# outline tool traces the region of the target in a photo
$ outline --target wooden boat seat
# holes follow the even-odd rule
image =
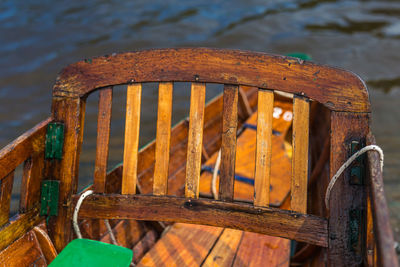
[[[288,266],[290,255],[290,241],[286,239],[225,228],[177,223],[171,227],[142,259],[137,266],[246,266]],[[271,182],[270,199],[271,203],[279,208],[287,197],[290,190],[290,175],[291,163],[290,159],[291,147],[285,148],[284,144],[286,135],[292,123],[292,119],[288,115],[284,120],[283,113],[292,111],[292,103],[277,101],[274,106],[282,109],[282,113],[274,118],[272,123],[275,134],[272,138],[272,148],[274,152],[271,159]],[[254,182],[254,164],[255,150],[254,141],[256,137],[256,130],[249,125],[256,125],[257,119],[257,111],[244,123],[249,124],[237,139],[236,172]],[[254,186],[246,182],[236,180],[234,198],[249,201],[253,199]],[[204,170],[200,179],[200,194],[204,196],[211,196],[211,174]],[[218,152],[216,153],[203,165],[208,166],[214,166]]]
[[[60,186],[59,213],[50,224],[57,248],[61,249],[70,241],[71,235],[65,232],[71,225],[70,214],[79,196],[75,195],[78,178],[79,155],[83,137],[85,103],[88,96],[95,91],[99,90],[99,107],[97,145],[93,188],[96,194],[87,198],[81,207],[80,218],[89,219],[131,219],[149,221],[166,221],[199,224],[230,228],[286,238],[328,248],[328,219],[322,215],[315,215],[307,213],[309,165],[309,136],[310,100],[323,105],[334,114],[332,127],[343,117],[370,111],[367,92],[362,81],[355,75],[346,71],[296,59],[251,52],[200,48],[181,48],[143,51],[97,58],[72,64],[61,72],[54,87],[52,108],[53,120],[64,124],[65,134],[63,157],[61,161],[52,163],[53,179],[61,180]],[[270,189],[271,184],[272,128],[274,90],[293,94],[292,153],[290,187],[290,206],[288,210],[272,207]],[[234,200],[235,169],[236,165],[239,91],[244,86],[258,88],[256,136],[254,166],[254,195],[250,203]],[[222,129],[220,136],[222,161],[220,171],[218,201],[200,197],[200,178],[203,155],[203,142],[205,95],[207,83],[223,84]],[[175,82],[191,82],[190,111],[188,124],[185,172],[185,195],[168,195],[168,183],[170,155],[172,93]],[[158,114],[154,169],[151,192],[137,195],[139,137],[142,83],[155,82],[159,83]],[[110,127],[113,85],[127,84],[127,96],[124,153],[120,194],[111,194],[106,191],[107,177],[107,161]],[[334,162],[339,165],[345,158],[341,147],[332,141],[331,148],[342,152],[331,152],[331,162],[340,154],[340,160]],[[342,140],[335,132],[329,137]]]

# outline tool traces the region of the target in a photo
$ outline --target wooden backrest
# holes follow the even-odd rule
[[[93,91],[100,89],[97,144],[94,181],[95,193],[105,193],[108,148],[110,128],[112,92],[112,85],[128,84],[124,152],[124,163],[121,191],[123,195],[132,195],[136,193],[138,158],[138,148],[142,83],[147,82],[159,82],[158,112],[153,193],[157,197],[148,199],[134,198],[143,205],[152,203],[158,205],[167,192],[168,165],[171,129],[171,115],[173,82],[191,82],[191,92],[186,173],[185,198],[199,199],[199,185],[202,147],[206,83],[215,83],[224,84],[223,99],[223,123],[221,152],[222,157],[219,192],[222,203],[233,202],[233,188],[235,168],[238,93],[240,86],[258,87],[258,112],[254,207],[200,202],[181,202],[175,199],[165,204],[188,207],[195,204],[201,205],[211,205],[213,209],[224,208],[240,208],[242,212],[256,211],[270,212],[257,207],[268,207],[270,178],[272,119],[274,94],[273,89],[293,94],[293,147],[291,193],[291,210],[297,212],[295,218],[300,218],[294,228],[302,226],[301,220],[307,220],[309,226],[320,223],[322,228],[326,227],[326,221],[321,221],[317,218],[306,219],[302,214],[306,214],[307,202],[309,119],[309,100],[320,102],[333,112],[333,123],[337,123],[337,117],[368,113],[370,109],[367,92],[364,83],[355,75],[346,71],[302,61],[297,59],[258,53],[229,50],[218,50],[202,48],[192,49],[191,48],[175,49],[153,50],[102,57],[84,61],[71,65],[62,71],[53,90],[53,119],[65,122],[65,136],[64,157],[59,166],[58,179],[63,181],[60,190],[60,203],[69,203],[72,194],[76,191],[79,156],[83,133],[85,99]],[[54,233],[58,233],[55,243],[57,247],[62,247],[67,241],[69,237],[63,233],[66,225],[68,229],[68,207],[60,206],[60,214],[53,225]],[[285,234],[268,231],[263,233],[278,235],[296,239],[295,231],[287,220],[288,231],[292,234]],[[327,239],[322,233],[314,243],[327,245]],[[313,242],[313,235],[298,240]],[[248,230],[259,231],[260,227],[247,226]],[[289,218],[286,213],[279,213],[280,218]],[[94,202],[89,201],[86,207],[93,207]],[[304,227],[301,232],[305,235],[308,228]],[[97,216],[101,215],[107,217],[105,213],[99,212]],[[233,226],[232,222],[221,226]],[[141,214],[137,219],[145,219]],[[333,141],[335,148],[340,147]],[[182,216],[177,219],[186,221]],[[352,128],[351,124],[343,127]],[[102,199],[96,198],[99,204]],[[212,213],[207,213],[209,219]]]
[[[51,119],[43,121],[19,137],[0,151],[0,251],[19,238],[34,226],[44,219],[39,216],[40,191],[41,183],[43,178],[44,158],[46,128]],[[20,187],[19,204],[19,209],[17,214],[10,218],[10,205],[14,182],[14,175],[16,168],[23,164],[22,173],[22,178]]]

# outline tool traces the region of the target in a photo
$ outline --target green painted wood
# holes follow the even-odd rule
[[[60,182],[57,180],[46,180],[42,182],[41,193],[41,204],[40,215],[43,216],[47,215],[48,216],[57,216],[58,214],[58,210],[59,190],[59,186]]]
[[[69,243],[53,261],[49,266],[52,267],[59,267],[82,266],[88,267],[92,266],[101,267],[111,266],[118,267],[128,267],[132,261],[133,253],[130,249],[98,241],[86,239],[75,239]]]
[[[62,155],[64,139],[64,124],[59,122],[53,122],[48,124],[47,129],[45,145],[45,159],[57,159],[61,160],[62,159]]]

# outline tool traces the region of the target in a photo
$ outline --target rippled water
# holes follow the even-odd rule
[[[400,28],[400,1],[259,1],[253,0],[213,1],[124,1],[120,0],[50,1],[2,0],[0,4],[0,143],[1,147],[50,114],[51,88],[58,72],[63,66],[81,59],[110,53],[161,47],[202,46],[254,50],[280,54],[292,52],[304,52],[312,55],[315,62],[339,66],[357,72],[369,85],[373,111],[373,130],[386,155],[385,170],[386,191],[392,216],[392,222],[398,241],[400,237],[400,152]],[[155,132],[149,126],[154,118],[155,102],[157,98],[156,90],[150,85],[144,96],[146,116],[143,125],[145,133]],[[176,90],[174,111],[181,116],[187,111],[188,90]],[[120,160],[119,140],[116,136],[110,156],[112,163]],[[88,162],[93,153],[94,138],[87,140],[83,160]],[[114,133],[122,133],[123,121],[118,119],[113,125]],[[95,120],[95,101],[88,106],[88,118]],[[124,110],[117,106],[112,115],[118,118]],[[125,101],[121,90],[115,94],[116,101]],[[82,168],[83,175],[90,176],[89,163]],[[86,129],[89,134],[95,131],[95,124]],[[143,138],[142,144],[149,141]],[[152,134],[146,134],[150,140]]]

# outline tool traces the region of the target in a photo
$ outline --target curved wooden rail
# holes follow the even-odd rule
[[[256,52],[202,48],[180,48],[178,49],[170,49],[150,50],[112,55],[78,62],[67,67],[61,72],[53,89],[53,96],[82,97],[96,89],[114,85],[141,82],[203,82],[252,86],[267,89],[272,89],[305,96],[323,104],[333,111],[370,112],[370,107],[368,94],[365,84],[357,75],[341,69],[319,65],[310,62],[288,57],[279,56]]]

